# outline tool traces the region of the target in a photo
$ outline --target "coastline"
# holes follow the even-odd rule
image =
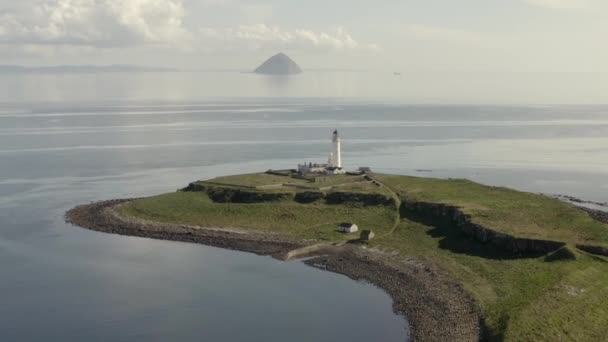
[[[426,261],[382,252],[351,244],[325,245],[321,248],[312,248],[312,252],[305,255],[312,257],[304,261],[309,266],[341,274],[357,281],[366,281],[386,291],[393,298],[393,308],[395,313],[406,316],[409,323],[410,341],[476,341],[483,340],[485,336],[482,315],[477,305],[464,288],[435,266]],[[65,216],[67,222],[88,229],[107,233],[203,244],[211,246],[263,255],[268,255],[285,260],[290,252],[315,245],[313,241],[294,241],[273,233],[253,232],[236,228],[228,229],[199,227],[146,221],[122,217],[113,208],[134,199],[120,199],[97,202],[78,206],[68,211]]]

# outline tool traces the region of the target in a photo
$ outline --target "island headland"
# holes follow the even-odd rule
[[[395,311],[408,317],[412,341],[521,341],[560,340],[599,341],[608,335],[608,309],[602,299],[608,297],[608,221],[605,215],[549,196],[484,185],[461,179],[436,179],[375,173],[369,166],[348,172],[342,165],[339,134],[336,130],[332,135],[332,147],[327,163],[303,163],[292,169],[222,177],[190,183],[179,191],[146,198],[111,200],[77,206],[66,213],[67,221],[85,228],[110,233],[198,243],[287,259],[305,257],[308,265],[370,282],[387,291],[393,298]]]
[[[278,53],[268,59],[255,69],[254,72],[258,74],[273,75],[293,75],[302,73],[302,70],[299,65],[290,58],[290,57],[283,53]]]

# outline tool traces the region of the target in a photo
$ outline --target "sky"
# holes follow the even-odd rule
[[[327,68],[371,70],[467,72],[608,72],[608,0],[305,0],[0,0],[0,64],[15,64],[32,66],[78,64],[125,64],[202,69],[251,69],[275,52],[285,52],[306,69]]]

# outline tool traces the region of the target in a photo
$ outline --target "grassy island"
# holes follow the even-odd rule
[[[447,274],[473,298],[483,318],[482,336],[494,341],[604,341],[608,333],[608,223],[573,205],[548,196],[483,185],[465,180],[447,180],[371,173],[363,174],[305,177],[277,172],[268,172],[224,177],[194,182],[181,191],[120,203],[114,207],[118,215],[134,220],[184,225],[190,227],[206,227],[243,229],[257,233],[273,234],[308,244],[340,242],[344,240],[357,240],[358,234],[344,234],[337,232],[336,225],[341,222],[354,222],[362,229],[372,229],[376,236],[372,241],[353,245],[384,253],[394,259],[413,259]]]

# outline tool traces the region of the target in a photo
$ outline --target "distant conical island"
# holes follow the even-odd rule
[[[283,53],[278,53],[267,60],[257,68],[256,68],[254,72],[259,74],[276,75],[287,75],[298,74],[302,72],[301,68],[289,57]]]

